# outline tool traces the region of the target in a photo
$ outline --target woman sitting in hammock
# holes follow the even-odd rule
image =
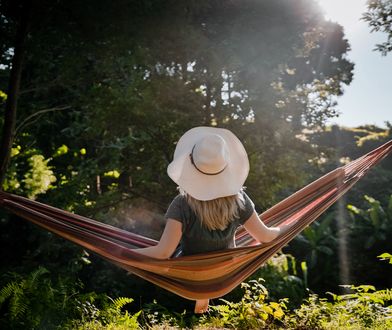
[[[196,127],[186,132],[178,142],[172,163],[168,165],[168,175],[179,186],[180,194],[174,198],[165,215],[167,222],[159,243],[155,246],[138,249],[138,253],[152,257],[163,259],[170,258],[180,242],[183,255],[202,253],[230,248],[235,246],[234,238],[237,228],[242,225],[259,242],[269,242],[273,240],[280,234],[282,229],[278,227],[268,227],[261,221],[254,208],[254,204],[243,190],[243,186],[249,171],[249,163],[246,151],[238,138],[231,132],[225,129],[209,127]],[[209,300],[196,300],[195,313],[202,313],[207,311]]]

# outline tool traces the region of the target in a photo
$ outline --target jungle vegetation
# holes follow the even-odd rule
[[[350,46],[340,25],[325,20],[315,0],[178,1],[172,0],[84,0],[5,0],[0,2],[0,103],[5,112],[0,118],[2,136],[0,144],[0,179],[2,189],[157,239],[164,225],[163,214],[177,190],[165,173],[177,140],[187,130],[195,126],[217,126],[230,129],[243,141],[251,162],[251,171],[245,186],[260,212],[325,173],[391,139],[392,125],[386,121],[385,127],[365,126],[353,128],[326,125],[338,113],[337,98],[352,81],[354,64],[347,57]],[[354,189],[245,283],[221,300],[213,300],[209,314],[197,318],[192,312],[192,304],[121,270],[92,254],[0,209],[0,328],[5,329],[35,329],[226,328],[356,329],[369,327],[382,329],[391,328],[392,248],[392,160],[390,156],[372,170]],[[389,1],[369,1],[369,11],[363,15],[372,28],[387,33],[387,42],[376,47],[385,55],[390,51],[390,8]]]

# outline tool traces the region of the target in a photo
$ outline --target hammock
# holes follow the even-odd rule
[[[227,293],[242,282],[314,220],[357,182],[372,167],[392,151],[392,140],[363,156],[345,165],[334,170],[308,185],[263,213],[261,217],[268,226],[276,226],[293,223],[289,231],[267,244],[257,244],[243,228],[236,233],[236,248],[202,254],[174,258],[166,260],[159,260],[138,254],[134,248],[156,245],[157,241],[102,223],[15,195],[0,192],[0,204],[11,212],[32,222],[99,255],[124,269],[185,298],[194,300],[198,299],[217,298]]]

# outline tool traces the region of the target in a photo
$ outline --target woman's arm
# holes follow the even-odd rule
[[[267,227],[259,217],[255,211],[254,211],[252,215],[244,224],[245,229],[247,230],[252,237],[261,243],[267,243],[273,240],[281,234],[281,228],[277,227]]]
[[[168,219],[163,233],[160,240],[156,246],[148,247],[135,250],[135,252],[151,257],[159,259],[167,259],[171,257],[178,245],[180,241],[182,234],[182,223],[173,219]]]

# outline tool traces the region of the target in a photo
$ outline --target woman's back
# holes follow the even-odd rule
[[[237,228],[242,225],[250,218],[254,211],[254,207],[253,203],[250,199],[244,192],[240,192],[241,195],[242,205],[236,205],[238,216],[229,220],[224,229],[209,229],[207,224],[202,221],[197,213],[187,200],[187,196],[183,194],[176,196],[169,207],[166,213],[166,218],[176,220],[182,223],[182,230],[181,245],[182,255],[188,255],[209,252],[234,247],[234,238]]]

